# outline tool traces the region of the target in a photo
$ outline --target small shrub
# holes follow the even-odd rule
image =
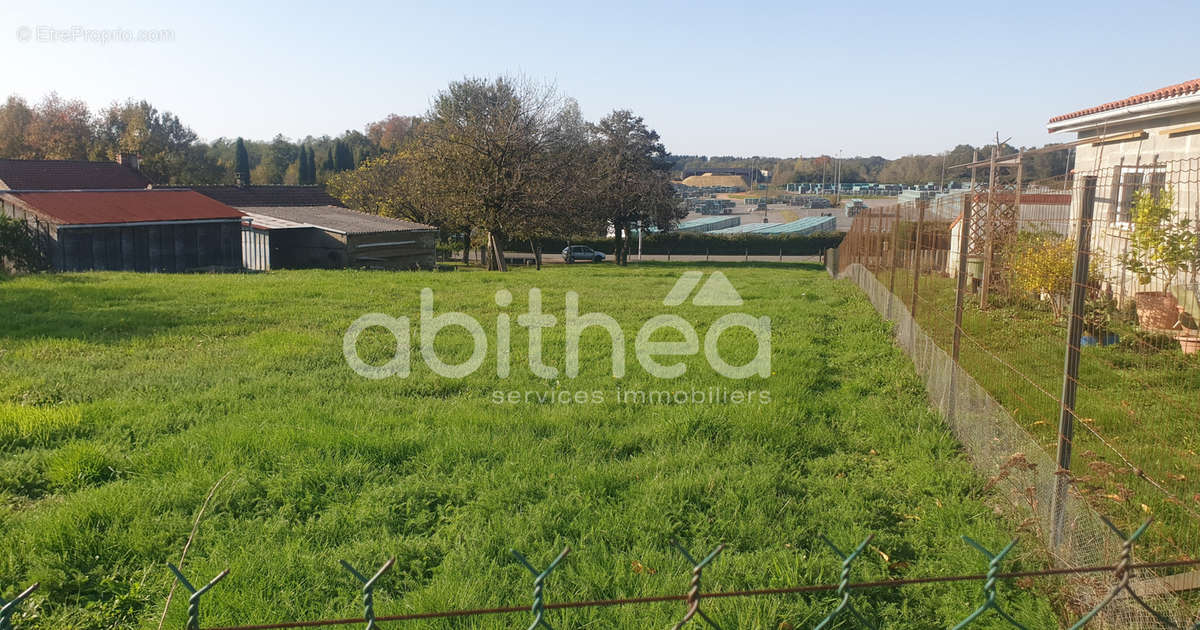
[[[48,463],[47,476],[53,486],[62,490],[73,490],[104,483],[114,478],[116,473],[113,459],[102,449],[94,444],[83,442],[76,442],[61,449],[52,455]]]
[[[1049,304],[1056,319],[1060,319],[1063,315],[1071,287],[1074,259],[1074,247],[1071,241],[1053,232],[1039,232],[1025,231],[1020,234],[1011,254],[1015,288],[1025,292],[1049,296]]]
[[[1114,314],[1116,310],[1116,303],[1112,296],[1106,293],[1101,293],[1087,301],[1082,319],[1084,330],[1091,334],[1097,335],[1102,334],[1110,329]]]
[[[1122,335],[1117,345],[1121,348],[1132,350],[1147,354],[1178,347],[1178,344],[1171,335],[1139,329],[1135,329],[1128,333]]]
[[[0,274],[9,269],[24,272],[40,270],[45,268],[46,262],[37,244],[37,240],[33,231],[26,222],[0,214]]]

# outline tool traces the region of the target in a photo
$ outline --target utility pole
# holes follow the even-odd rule
[[[945,191],[945,177],[946,163],[947,157],[949,152],[944,152],[943,156],[941,172],[941,177],[939,185],[939,194],[944,193]]]
[[[834,185],[835,191],[834,196],[835,198],[833,202],[835,206],[840,203],[841,163],[841,156],[842,150],[839,148],[837,159],[835,163]]]
[[[644,229],[644,222],[641,220],[639,220],[638,229],[638,261],[641,262],[642,260],[642,241]]]

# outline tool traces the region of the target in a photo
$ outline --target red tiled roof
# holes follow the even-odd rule
[[[179,221],[223,219],[241,219],[244,215],[240,211],[195,192],[179,190],[146,190],[142,191],[67,191],[22,193],[0,192],[0,196],[9,196],[17,199],[54,222],[65,225]]]
[[[238,207],[259,207],[342,206],[341,202],[326,192],[323,186],[258,185],[242,186],[194,186],[189,188],[227,205]]]
[[[67,160],[26,160],[0,159],[0,179],[7,188],[13,190],[70,190],[93,189],[144,189],[152,183],[139,172],[115,162],[98,162]]]
[[[1053,123],[1088,115],[1122,108],[1133,105],[1187,95],[1200,92],[1200,79],[1194,79],[1189,81],[1166,87],[1153,91],[1070,113],[1053,117],[1048,122]]]

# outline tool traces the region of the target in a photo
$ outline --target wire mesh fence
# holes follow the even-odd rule
[[[931,398],[981,471],[1031,515],[1029,522],[1063,566],[1085,566],[1110,553],[1100,513],[1129,528],[1147,514],[1156,514],[1155,542],[1148,551],[1152,559],[1185,558],[1200,548],[1200,411],[1200,355],[1196,355],[1200,259],[1200,162],[1195,159],[1076,169],[1073,176],[1046,188],[1023,185],[1019,159],[982,163],[973,174],[971,186],[961,193],[862,211],[836,254],[836,271],[860,285],[881,315],[894,322],[898,343],[908,352],[926,383]],[[1132,628],[1155,622],[1135,615],[1114,621]],[[1176,601],[1179,606],[1195,606],[1195,595]],[[1103,589],[1078,589],[1099,596]]]
[[[571,548],[565,548],[542,570],[515,549],[511,556],[533,576],[532,604],[394,614],[377,614],[374,593],[396,562],[396,557],[388,560],[368,578],[345,560],[341,561],[362,597],[362,616],[248,624],[232,626],[203,626],[201,611],[219,603],[220,583],[230,576],[228,568],[197,588],[179,568],[168,562],[167,567],[189,593],[184,630],[270,630],[342,626],[359,626],[375,630],[383,623],[491,617],[524,614],[529,616],[529,630],[540,628],[553,630],[560,621],[552,617],[577,609],[681,603],[686,607],[672,630],[700,624],[720,630],[720,616],[704,609],[704,603],[751,598],[829,594],[835,597],[827,613],[813,628],[819,630],[851,624],[865,629],[878,627],[854,602],[868,600],[872,591],[954,582],[981,582],[980,601],[963,603],[972,606],[953,630],[982,625],[976,622],[990,614],[1008,627],[1026,628],[1007,611],[999,586],[1002,581],[1069,578],[1077,580],[1087,578],[1105,584],[1104,591],[1069,626],[1071,630],[1087,627],[1129,627],[1131,620],[1145,619],[1159,627],[1200,630],[1200,618],[1189,620],[1178,607],[1162,608],[1162,602],[1149,603],[1144,588],[1140,594],[1135,576],[1154,570],[1200,566],[1200,560],[1181,560],[1139,564],[1133,561],[1134,547],[1153,521],[1148,520],[1129,535],[1105,520],[1116,546],[1116,564],[1004,572],[1006,558],[1019,542],[1016,537],[997,553],[964,535],[963,542],[981,553],[985,573],[927,576],[871,581],[851,581],[854,565],[874,538],[869,536],[847,554],[822,535],[821,539],[840,564],[840,580],[834,583],[709,592],[702,590],[703,577],[726,548],[722,543],[700,559],[675,540],[670,543],[692,568],[686,593],[564,602],[547,601],[547,584],[554,570],[566,560]],[[15,630],[13,619],[19,605],[39,587],[35,583],[10,601],[0,600],[0,630]],[[785,622],[780,627],[795,628],[800,626]]]

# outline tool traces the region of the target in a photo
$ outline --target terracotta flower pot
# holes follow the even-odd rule
[[[1171,293],[1163,292],[1139,292],[1134,295],[1139,323],[1142,328],[1150,330],[1162,330],[1171,329],[1178,320],[1178,301]]]
[[[1192,336],[1190,335],[1178,337],[1182,350],[1184,354],[1194,354],[1200,351],[1200,336]]]

